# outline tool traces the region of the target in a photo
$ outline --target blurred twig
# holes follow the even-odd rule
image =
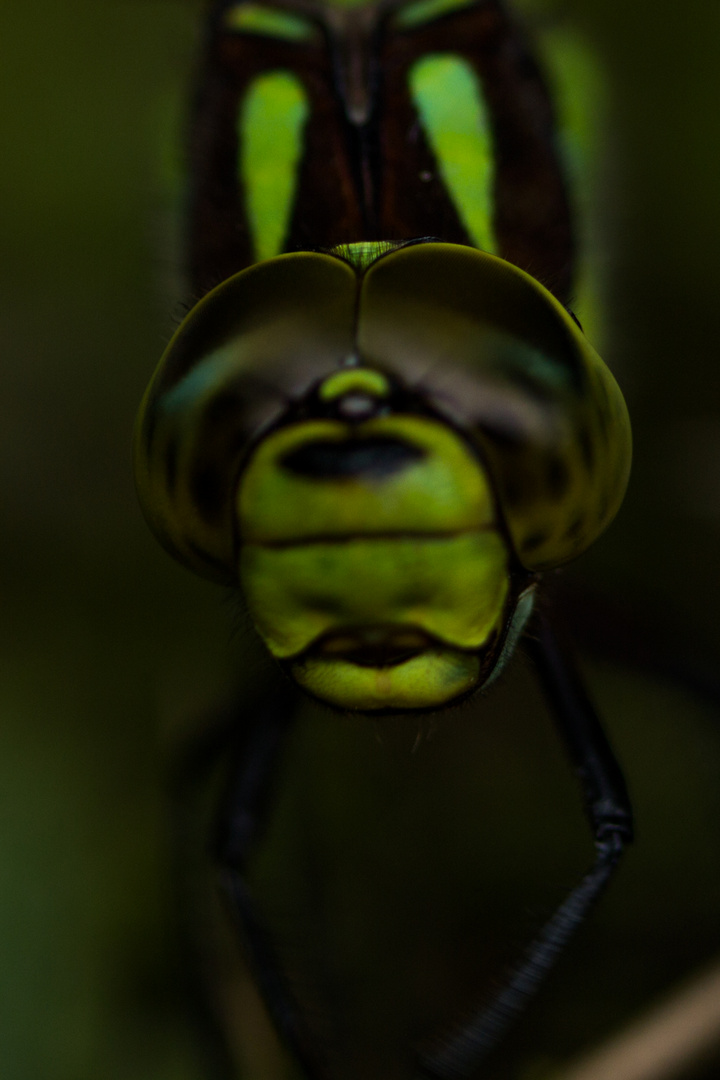
[[[676,1080],[720,1045],[720,962],[678,989],[665,1001],[647,1013],[623,1032],[572,1065],[557,1080]]]

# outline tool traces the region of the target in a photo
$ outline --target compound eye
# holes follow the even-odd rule
[[[281,419],[291,401],[301,401],[339,370],[338,361],[353,354],[357,279],[354,269],[336,258],[312,253],[295,253],[258,263],[224,282],[204,298],[186,318],[167,349],[147,393],[138,420],[135,456],[136,475],[140,501],[150,526],[167,549],[196,572],[225,584],[236,579],[235,494],[242,461],[260,431]]]

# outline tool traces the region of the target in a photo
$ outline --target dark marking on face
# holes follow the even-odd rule
[[[384,437],[350,439],[340,442],[321,440],[309,442],[293,450],[282,458],[282,466],[289,471],[308,478],[333,480],[366,478],[379,480],[405,470],[415,464],[425,456],[423,451],[397,438]]]

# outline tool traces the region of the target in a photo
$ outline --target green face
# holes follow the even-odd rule
[[[239,577],[252,619],[272,654],[289,665],[296,681],[314,695],[342,708],[366,710],[436,708],[472,690],[487,672],[490,654],[504,627],[509,586],[509,553],[498,523],[491,488],[479,460],[448,426],[426,417],[390,413],[362,421],[314,420],[284,426],[261,442],[243,472],[238,491]],[[383,377],[376,371],[358,368],[332,375],[320,389],[320,398],[333,400],[341,415],[365,408],[375,414],[383,397]]]

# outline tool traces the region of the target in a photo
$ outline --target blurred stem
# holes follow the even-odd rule
[[[674,1080],[688,1074],[689,1070],[720,1046],[720,962],[683,985],[662,1003],[647,1013],[621,1033],[571,1066],[559,1076],[556,1080]]]

